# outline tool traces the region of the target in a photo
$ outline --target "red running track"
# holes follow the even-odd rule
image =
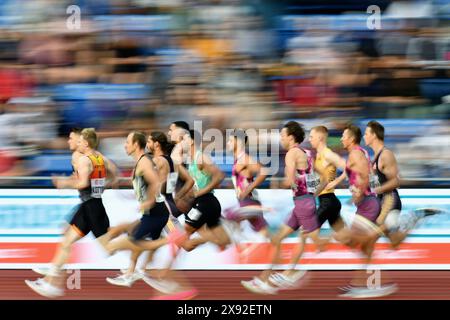
[[[257,271],[233,271],[185,271],[184,273],[192,284],[199,290],[199,295],[194,299],[205,300],[275,300],[279,299],[288,300],[327,300],[344,299],[337,296],[340,292],[337,288],[347,284],[354,274],[352,271],[310,271],[306,276],[304,285],[300,288],[288,291],[282,291],[278,294],[269,296],[253,294],[249,292],[241,286],[240,281],[249,279],[258,273]],[[399,285],[399,292],[382,299],[399,300],[450,300],[450,271],[382,271],[380,276],[395,282]],[[105,281],[105,277],[117,275],[117,270],[81,270],[81,289],[75,290],[66,290],[66,296],[58,299],[77,300],[145,300],[156,296],[160,294],[142,281],[136,282],[131,288],[119,287],[111,285]],[[45,299],[34,292],[24,283],[25,279],[35,280],[39,276],[30,270],[0,270],[0,300],[34,300]]]

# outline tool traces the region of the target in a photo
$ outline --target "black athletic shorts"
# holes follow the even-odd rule
[[[96,238],[106,234],[110,226],[109,218],[108,217],[101,198],[94,198],[81,203],[77,208],[75,212],[70,221],[70,225],[82,236],[87,235],[91,230]]]
[[[220,203],[212,193],[208,193],[195,199],[192,210],[189,213],[185,214],[185,223],[196,229],[200,228],[205,224],[210,228],[217,227],[220,223],[221,211],[221,207]]]
[[[136,241],[143,240],[146,238],[150,238],[154,240],[158,239],[169,218],[169,212],[164,202],[156,203],[154,207],[149,211],[143,214],[139,224],[135,229],[132,234],[130,238],[131,241]]]
[[[319,206],[317,210],[318,217],[319,221],[319,225],[322,226],[324,222],[328,220],[331,227],[340,217],[341,203],[334,193],[326,193],[328,194],[319,195]]]
[[[394,191],[383,194],[378,196],[380,200],[381,204],[381,214],[385,212],[389,212],[393,210],[397,210],[401,211],[402,207],[401,199],[400,198],[397,190],[394,190]]]

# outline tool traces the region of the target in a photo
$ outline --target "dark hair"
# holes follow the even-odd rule
[[[78,127],[74,127],[72,128],[71,128],[69,133],[74,133],[78,135],[81,135],[82,129],[83,128]]]
[[[176,126],[176,127],[184,129],[189,131],[190,130],[189,125],[187,122],[183,121],[175,121],[171,123]]]
[[[355,125],[350,123],[345,128],[345,130],[347,130],[351,133],[354,138],[354,142],[357,144],[360,144],[362,135],[361,131],[359,127]]]
[[[153,142],[157,142],[159,143],[164,154],[169,155],[172,151],[175,145],[169,141],[167,137],[163,132],[155,131],[150,134],[150,136]]]
[[[243,143],[247,143],[248,139],[248,137],[244,129],[236,129],[231,133],[231,137],[232,136],[239,140],[245,142]]]
[[[294,136],[295,141],[298,143],[302,143],[305,137],[305,132],[302,126],[298,122],[294,121],[290,121],[284,125],[283,128],[286,128],[288,136],[290,135]]]
[[[384,141],[384,132],[385,130],[383,126],[378,122],[374,120],[371,120],[367,125],[367,127],[369,127],[379,140]]]
[[[133,131],[132,134],[132,142],[134,143],[138,143],[139,148],[141,149],[145,149],[147,141],[146,140],[146,136],[143,132],[139,131]]]

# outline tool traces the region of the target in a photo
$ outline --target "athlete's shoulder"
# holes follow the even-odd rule
[[[294,148],[290,148],[287,152],[286,154],[288,157],[288,155],[292,156],[295,155],[304,154],[304,153],[300,147],[292,147]]]
[[[166,157],[164,156],[157,156],[152,158],[153,162],[155,163],[157,167],[160,167],[169,166],[169,163]]]
[[[390,162],[394,160],[395,162],[395,155],[393,151],[385,148],[382,152],[380,156],[380,160],[383,162]]]
[[[78,151],[74,151],[72,154],[72,160],[76,160],[82,156],[84,155]]]
[[[356,148],[352,149],[349,153],[349,159],[361,159],[366,158],[365,153],[365,149],[361,148]]]

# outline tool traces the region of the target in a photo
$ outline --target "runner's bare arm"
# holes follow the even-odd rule
[[[349,155],[349,166],[351,170],[355,171],[357,175],[356,188],[353,193],[354,197],[356,201],[361,200],[364,195],[364,190],[368,189],[369,183],[369,167],[367,161],[368,161],[363,153],[358,151],[352,151]]]
[[[165,170],[165,164],[168,162],[162,157],[153,157],[153,162],[155,163],[160,181],[162,182],[166,181],[167,177],[167,170]]]
[[[240,200],[244,199],[256,188],[267,178],[266,170],[262,167],[260,163],[257,162],[249,156],[248,157],[247,155],[245,160],[247,164],[247,168],[252,176],[256,176],[256,177],[252,183],[246,188],[246,190],[239,195]]]
[[[334,189],[347,178],[347,176],[345,172],[345,169],[346,163],[344,159],[334,152],[330,151],[332,152],[329,152],[325,153],[325,157],[326,161],[338,168],[342,170],[342,174],[338,177],[332,181],[327,184],[326,189]]]
[[[282,183],[283,188],[291,188],[291,186],[295,183],[296,163],[296,156],[298,156],[298,154],[294,151],[296,150],[289,150],[286,155],[285,160],[285,178]]]
[[[342,169],[340,170],[345,170],[346,163],[345,160],[336,153],[332,151],[330,151],[325,153],[325,157],[326,161],[333,165],[337,168]]]
[[[119,171],[117,167],[112,161],[105,157],[104,157],[106,172],[107,170],[107,178],[106,188],[118,188],[119,184]]]
[[[153,164],[148,158],[144,157],[139,163],[135,174],[140,175],[141,173],[148,185],[147,192],[147,200],[140,205],[140,210],[145,211],[149,210],[155,206],[156,200],[156,195],[161,189],[161,185],[158,174],[153,168]]]
[[[176,165],[176,169],[178,172],[180,179],[185,182],[184,183],[183,187],[176,193],[176,198],[183,198],[193,187],[195,183],[193,179],[189,174],[185,167],[182,165]]]
[[[56,187],[60,189],[76,189],[80,190],[86,188],[90,186],[90,175],[93,169],[92,164],[89,158],[85,156],[81,156],[78,161],[78,176],[72,176],[68,178],[53,178],[53,182]]]

